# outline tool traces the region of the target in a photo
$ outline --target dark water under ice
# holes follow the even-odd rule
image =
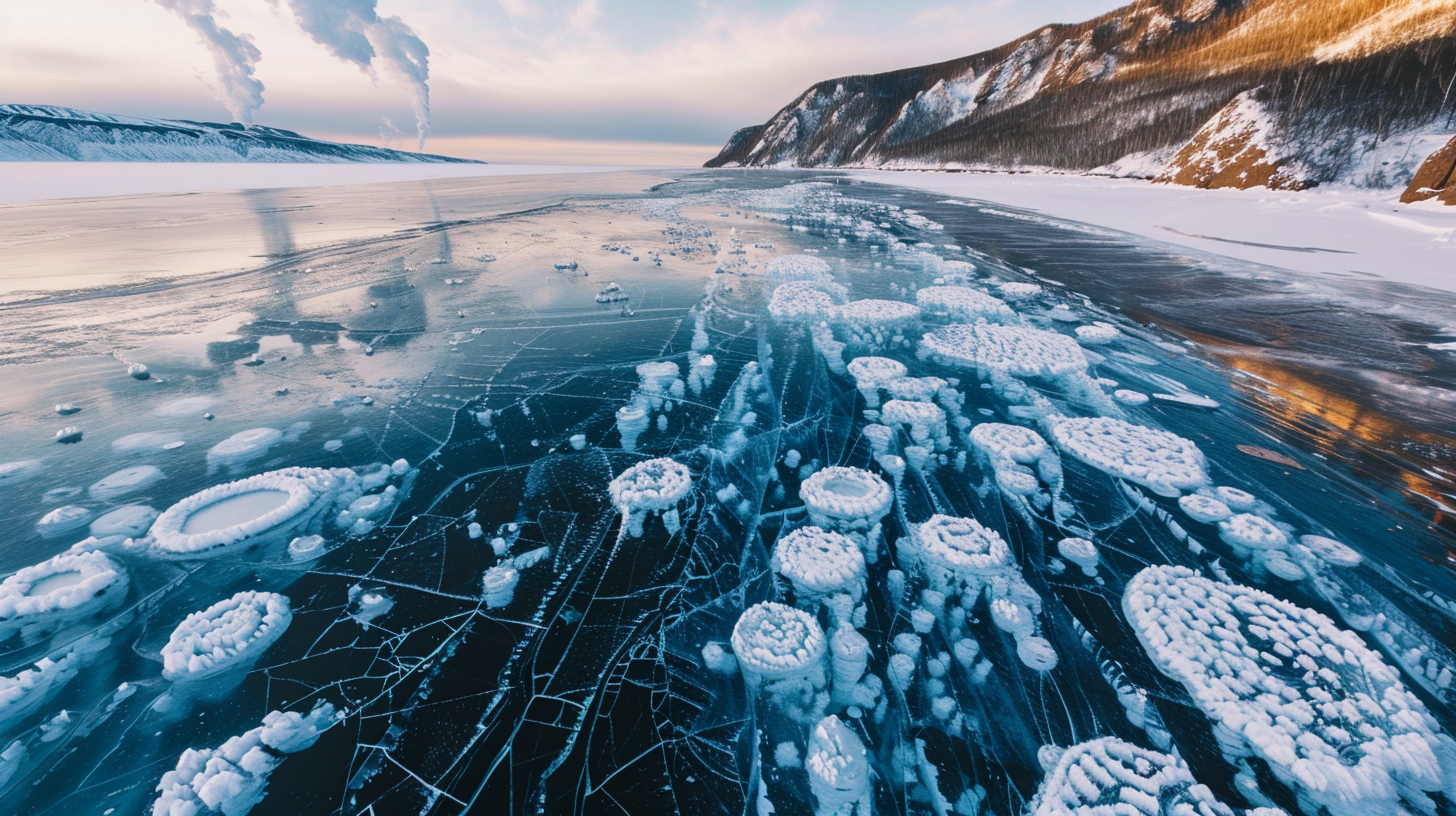
[[[45,539],[33,525],[58,505],[172,504],[208,485],[283,467],[358,467],[405,458],[415,469],[389,522],[304,566],[243,551],[193,563],[120,555],[132,577],[124,607],[36,642],[0,642],[0,675],[10,675],[72,641],[99,635],[103,651],[32,714],[0,722],[0,751],[17,740],[27,748],[0,790],[0,813],[148,813],[158,781],[186,747],[215,747],[275,710],[303,710],[325,699],[348,714],[314,746],[281,762],[254,813],[761,813],[761,789],[780,815],[814,811],[803,769],[773,766],[774,744],[802,738],[803,724],[779,719],[734,676],[704,668],[702,646],[725,641],[744,607],[785,593],[768,562],[778,531],[805,521],[789,449],[808,462],[879,469],[862,434],[864,401],[851,380],[828,369],[803,330],[770,321],[761,264],[778,255],[811,252],[829,261],[853,298],[907,299],[941,274],[926,256],[974,262],[981,278],[1043,283],[1048,293],[1018,310],[1043,322],[1109,320],[1123,330],[1094,371],[1140,392],[1186,391],[1219,402],[1217,410],[1157,402],[1125,409],[1129,419],[1193,439],[1208,457],[1213,483],[1250,490],[1303,532],[1323,531],[1365,555],[1364,566],[1339,572],[1343,587],[1408,620],[1439,661],[1455,659],[1456,553],[1456,354],[1428,347],[1447,341],[1455,295],[1363,280],[1319,280],[1011,211],[807,173],[693,173],[454,181],[0,207],[0,461],[40,460],[35,476],[0,481],[0,573],[43,561],[84,537],[85,529]],[[861,729],[874,754],[876,813],[937,813],[929,784],[950,804],[983,798],[984,813],[1020,814],[1043,776],[1037,750],[1109,735],[1148,745],[1149,734],[1128,722],[1108,677],[1143,687],[1192,773],[1231,806],[1249,806],[1202,713],[1149,662],[1121,614],[1121,588],[1144,565],[1177,564],[1251,583],[1341,620],[1335,603],[1304,584],[1246,572],[1212,528],[1180,520],[1206,549],[1195,554],[1167,528],[1177,502],[1129,493],[1108,476],[1067,458],[1067,496],[1103,551],[1098,580],[1050,566],[1061,531],[1005,503],[976,463],[905,474],[869,576],[871,669],[881,671],[907,608],[890,597],[897,540],[934,512],[973,517],[1004,535],[1044,604],[1044,633],[1061,658],[1052,672],[1029,671],[984,614],[971,624],[995,669],[981,684],[955,674],[946,685],[965,721],[956,733],[931,719],[923,691],[892,695],[885,718]],[[152,707],[167,690],[157,651],[185,614],[246,588],[287,594],[294,622],[233,692],[166,717]],[[700,314],[717,370],[714,380],[623,451],[614,413],[637,391],[639,363],[688,360]],[[674,456],[696,480],[679,533],[650,520],[643,539],[623,538],[606,483],[644,456]],[[546,561],[524,569],[509,607],[487,608],[480,585],[498,537],[513,555],[549,546]],[[1008,422],[1007,406],[967,374],[900,352],[913,374],[961,378],[967,417]],[[166,479],[120,501],[95,501],[86,486],[138,463],[161,467]],[[219,465],[204,454],[233,433],[265,426],[285,439],[249,461]],[[869,239],[847,227],[885,204],[914,210],[933,223],[889,221]],[[351,588],[384,591],[395,605],[366,626],[353,617]],[[1412,687],[1449,734],[1456,730],[1452,691]],[[1263,796],[1295,813],[1297,799],[1265,772]],[[918,748],[939,774],[932,783],[903,758]],[[66,290],[26,293],[53,268]],[[50,441],[67,424],[85,432],[75,445]],[[745,426],[729,406],[746,396],[755,418]],[[920,248],[920,255],[881,249],[890,237]],[[611,281],[630,299],[597,303]],[[147,381],[127,375],[132,362],[149,366]],[[741,429],[741,453],[720,452]],[[783,192],[812,181],[814,196]]]

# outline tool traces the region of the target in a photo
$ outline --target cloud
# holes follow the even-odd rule
[[[407,82],[412,90],[411,105],[415,115],[420,150],[430,127],[429,48],[399,17],[381,17],[377,12],[377,0],[288,0],[288,4],[302,30],[337,58],[355,65],[372,76],[377,63]]]
[[[261,53],[248,35],[241,35],[219,25],[217,21],[218,12],[212,0],[154,0],[161,6],[177,14],[201,39],[212,54],[224,102],[235,121],[245,124],[252,124],[254,111],[262,106],[264,86],[254,75]]]

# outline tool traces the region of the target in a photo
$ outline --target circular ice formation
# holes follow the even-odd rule
[[[775,257],[764,264],[764,272],[767,277],[789,281],[828,281],[833,279],[831,266],[820,258],[804,255],[787,255]]]
[[[815,813],[826,815],[855,812],[868,815],[871,807],[871,786],[867,749],[860,738],[836,716],[832,715],[821,720],[810,733],[804,767],[808,774],[810,787],[818,806]]]
[[[1035,671],[1046,672],[1054,669],[1060,660],[1052,644],[1044,638],[1032,635],[1018,637],[1016,644],[1017,654],[1023,664]]]
[[[1066,748],[1049,769],[1027,811],[1028,816],[1090,816],[1115,813],[1119,816],[1162,816],[1166,814],[1198,814],[1202,816],[1233,816],[1234,812],[1216,799],[1210,790],[1196,781],[1185,763],[1176,757],[1142,748],[1114,737],[1104,737]]]
[[[123,469],[107,476],[91,485],[88,491],[92,499],[99,501],[110,501],[147,488],[164,479],[165,475],[159,468],[149,465],[143,465]]]
[[[0,463],[0,485],[11,483],[17,483],[27,480],[40,473],[43,468],[41,460],[20,460]]]
[[[609,485],[609,492],[614,503],[626,519],[629,534],[634,538],[643,535],[646,516],[651,513],[662,513],[664,524],[670,533],[677,532],[679,521],[676,505],[689,494],[692,484],[691,474],[687,467],[669,458],[658,458],[638,463],[617,476]]]
[[[488,568],[483,577],[483,589],[487,608],[504,608],[510,605],[514,598],[515,591],[520,579],[520,573],[512,563],[504,563]]]
[[[170,680],[199,680],[229,669],[247,669],[280,637],[291,622],[292,614],[287,597],[275,593],[242,591],[199,612],[191,613],[178,625],[161,651],[164,664],[163,675]]]
[[[1084,345],[1104,345],[1112,342],[1120,336],[1120,331],[1109,323],[1097,322],[1087,326],[1080,326],[1075,329],[1078,342]]]
[[[833,313],[835,302],[832,296],[821,289],[817,283],[809,281],[796,281],[776,286],[768,306],[769,314],[779,320],[794,321],[826,319]]]
[[[1356,551],[1341,542],[1320,535],[1302,535],[1300,539],[1301,544],[1313,552],[1316,557],[1333,566],[1344,567],[1354,567],[1362,563],[1363,557]]]
[[[943,327],[923,336],[921,349],[949,365],[957,365],[1019,377],[1058,377],[1085,372],[1087,360],[1080,346],[1067,336],[1032,328],[981,323],[972,325],[958,324]]]
[[[1195,521],[1208,524],[1218,523],[1227,519],[1233,514],[1230,508],[1222,502],[1211,497],[1199,494],[1190,494],[1179,498],[1179,505],[1183,512]]]
[[[855,530],[867,529],[878,523],[891,508],[892,495],[889,485],[872,473],[857,468],[832,466],[814,473],[800,485],[800,495],[813,519],[824,526],[840,526]]]
[[[1219,499],[1232,510],[1238,512],[1247,512],[1253,509],[1259,500],[1252,494],[1240,489],[1226,486],[1220,486],[1215,489]]]
[[[311,468],[290,468],[261,474],[209,488],[180,501],[162,513],[151,528],[152,548],[157,553],[170,556],[197,557],[251,540],[286,540],[299,530],[314,524],[352,480],[353,473]]]
[[[7,630],[33,625],[46,625],[93,614],[125,596],[128,583],[127,573],[102,552],[93,551],[82,553],[63,553],[39,564],[21,569],[0,583],[0,640]]]
[[[920,318],[919,306],[898,301],[867,299],[850,302],[835,309],[835,317],[838,323],[846,327],[852,341],[865,345],[878,346],[901,342],[903,338],[898,332],[918,322]]]
[[[271,447],[283,439],[283,432],[272,428],[255,428],[237,433],[214,446],[208,451],[206,458],[210,467],[241,465],[265,455]]]
[[[1024,496],[1036,493],[1040,488],[1039,475],[1044,474],[1048,481],[1060,480],[1060,462],[1053,457],[1044,439],[1034,431],[1020,426],[996,423],[981,423],[972,429],[970,437],[973,446],[987,455],[994,472],[998,486],[1007,493]]]
[[[1206,484],[1207,479],[1204,455],[1193,442],[1168,432],[1132,424],[1115,418],[1096,417],[1092,418],[1058,418],[1047,422],[1053,440],[1061,450],[1093,467],[1112,475],[1147,487],[1159,495],[1171,497]]]
[[[141,538],[160,514],[156,509],[145,505],[127,505],[115,509],[99,517],[90,524],[89,534],[98,538],[120,537],[131,538]]]
[[[753,605],[742,614],[734,627],[731,638],[733,650],[744,672],[769,680],[794,676],[810,670],[822,661],[826,650],[825,634],[814,617],[796,608],[768,601]]]
[[[929,286],[916,291],[916,301],[923,312],[936,317],[971,323],[981,320],[1004,323],[1016,321],[1017,315],[1002,301],[973,288],[955,286]]]
[[[35,526],[36,532],[44,538],[55,538],[68,534],[85,526],[90,522],[94,515],[92,511],[84,507],[75,505],[67,505],[52,510],[39,519]]]
[[[1456,742],[1443,733],[1418,697],[1406,690],[1398,672],[1356,634],[1339,627],[1326,616],[1253,588],[1210,581],[1183,567],[1149,567],[1129,582],[1123,600],[1124,612],[1157,668],[1183,685],[1195,703],[1214,724],[1219,746],[1233,758],[1255,755],[1265,761],[1276,776],[1300,796],[1302,809],[1312,813],[1325,807],[1332,816],[1358,816],[1402,812],[1402,799],[1424,812],[1435,808],[1421,793],[1456,794]]]
[[[1242,512],[1219,523],[1220,537],[1228,544],[1253,550],[1284,550],[1288,545],[1288,537],[1284,532],[1262,517]]]
[[[809,526],[792,531],[780,538],[775,546],[772,559],[772,568],[789,579],[799,594],[813,598],[846,591],[856,600],[862,592],[866,573],[864,557],[858,545],[846,536],[814,526]]]
[[[692,487],[691,474],[687,467],[669,458],[658,458],[637,463],[611,481],[609,490],[615,505],[624,513],[635,510],[658,511],[669,509],[686,496]]]
[[[974,519],[954,517],[936,514],[924,523],[912,526],[917,556],[926,565],[957,575],[986,576],[1003,572],[1010,566],[1010,551],[1004,539],[996,532],[986,528]]]

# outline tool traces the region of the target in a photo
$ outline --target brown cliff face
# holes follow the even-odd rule
[[[1401,202],[1410,203],[1435,198],[1448,205],[1456,206],[1456,136],[1450,142],[1427,158],[1418,170],[1409,186],[1401,198]]]
[[[1298,164],[1283,155],[1269,112],[1257,98],[1256,92],[1247,92],[1238,96],[1209,120],[1177,154],[1153,181],[1207,189],[1226,188],[1247,189],[1264,186],[1270,189],[1298,190],[1313,186]]]

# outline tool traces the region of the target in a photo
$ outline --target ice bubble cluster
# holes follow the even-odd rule
[[[972,323],[983,321],[995,323],[1015,323],[1018,319],[1018,315],[1002,301],[975,289],[958,286],[930,286],[919,289],[916,293],[916,301],[924,314],[949,321]]]
[[[176,628],[161,651],[164,677],[171,680],[195,681],[214,676],[223,671],[247,669],[282,635],[291,622],[292,614],[287,597],[272,592],[242,591],[201,611],[189,614]]]
[[[1300,543],[1307,548],[1317,557],[1329,565],[1348,568],[1357,566],[1363,561],[1363,557],[1353,549],[1342,543],[1324,536],[1310,534],[1300,536]]]
[[[1057,378],[1086,372],[1087,360],[1077,343],[1064,335],[1032,328],[981,323],[972,325],[958,324],[943,327],[923,336],[921,350],[944,364],[974,368],[988,376],[995,374],[1023,377]]]
[[[330,703],[320,702],[306,716],[295,712],[270,711],[260,726],[228,740],[216,749],[188,749],[180,756],[175,769],[164,774],[156,789],[159,794],[151,809],[152,816],[200,816],[211,813],[220,813],[226,816],[244,816],[265,798],[268,778],[286,756],[310,748],[324,732],[343,718]]]
[[[799,601],[812,611],[819,599],[841,592],[848,594],[856,602],[862,596],[866,578],[865,560],[856,542],[841,534],[813,526],[808,526],[790,532],[780,538],[774,548],[771,565],[773,569],[792,583]]]
[[[1168,432],[1134,424],[1111,417],[1076,418],[1056,417],[1048,420],[1047,427],[1052,439],[1063,452],[1113,476],[1142,485],[1163,496],[1179,496],[1182,491],[1196,489],[1208,482],[1204,455],[1193,442]]]
[[[1201,494],[1191,494],[1180,497],[1179,506],[1182,511],[1195,521],[1207,524],[1214,524],[1230,518],[1232,512],[1226,504],[1214,498]]]
[[[1009,282],[1000,284],[999,289],[1004,298],[1014,301],[1023,300],[1035,297],[1043,291],[1043,287],[1038,284],[1019,282]]]
[[[904,338],[902,332],[918,323],[921,315],[919,306],[905,302],[874,299],[855,300],[838,307],[834,314],[835,321],[845,328],[851,342],[873,347],[883,347],[902,342]]]
[[[1183,685],[1195,703],[1212,722],[1220,747],[1231,760],[1257,756],[1298,795],[1302,810],[1348,816],[1406,812],[1402,802],[1418,812],[1435,812],[1428,793],[1456,797],[1456,742],[1442,732],[1419,698],[1406,690],[1398,672],[1358,636],[1319,613],[1253,588],[1215,582],[1182,567],[1147,567],[1128,584],[1123,601],[1124,612],[1157,668]]]
[[[950,442],[945,411],[939,406],[929,402],[894,399],[885,403],[881,413],[881,421],[888,426],[903,426],[917,446],[930,447],[938,451],[949,450]]]
[[[808,773],[810,788],[817,803],[816,816],[839,816],[843,814],[856,814],[866,816],[871,813],[872,799],[868,753],[862,739],[838,717],[831,715],[820,720],[810,733],[804,767]]]
[[[39,631],[52,629],[71,620],[92,615],[124,599],[129,582],[127,573],[103,552],[63,553],[36,565],[23,568],[0,582],[0,642],[16,631]]]
[[[873,558],[872,542],[878,541],[880,521],[889,511],[893,497],[889,486],[883,479],[868,471],[852,467],[833,466],[814,472],[800,486],[800,495],[814,524],[856,536],[868,558]]]
[[[808,281],[797,281],[783,284],[775,288],[768,305],[768,311],[771,316],[780,321],[791,322],[824,320],[833,315],[836,300],[817,283]]]
[[[771,684],[788,680],[806,680],[816,687],[824,686],[823,662],[827,644],[825,634],[815,618],[802,610],[775,602],[765,601],[748,608],[739,618],[732,631],[731,644],[740,668],[750,684],[767,683]]]
[[[875,356],[853,358],[846,368],[850,376],[854,378],[858,389],[864,397],[869,408],[877,408],[880,404],[879,391],[888,387],[892,382],[908,376],[908,368],[902,363],[893,359]]]
[[[1061,540],[1058,544],[1058,552],[1061,557],[1080,567],[1087,576],[1096,576],[1099,559],[1099,552],[1094,542],[1083,538],[1075,537],[1070,537]]]
[[[296,536],[319,532],[326,517],[339,503],[347,506],[361,495],[364,486],[355,472],[345,469],[291,468],[261,474],[208,488],[173,505],[159,516],[150,531],[152,551],[170,557],[209,557],[233,546],[287,541]]]
[[[1121,333],[1115,326],[1104,322],[1096,322],[1091,325],[1085,326],[1080,326],[1075,329],[1076,338],[1079,343],[1092,346],[1103,345],[1110,343],[1117,339]]]
[[[677,504],[689,495],[692,485],[692,477],[687,467],[669,458],[658,458],[641,462],[629,468],[611,481],[609,490],[612,500],[624,517],[624,524],[630,537],[642,537],[645,521],[649,514],[660,513],[668,533],[676,533],[680,526]]]
[[[1215,798],[1211,790],[1196,781],[1185,763],[1176,757],[1142,748],[1114,737],[1104,737],[1075,745],[1062,752],[1044,778],[1027,811],[1028,816],[1169,816],[1233,816],[1233,811]]]
[[[1053,494],[1059,493],[1062,476],[1060,460],[1042,437],[1033,430],[1019,426],[997,423],[981,423],[972,428],[969,439],[976,450],[986,456],[1001,490],[1011,495],[1026,496],[1039,492],[1042,481],[1052,486]]]
[[[498,609],[507,607],[513,602],[515,591],[520,579],[520,572],[512,563],[506,562],[488,568],[483,577],[483,589],[487,608]]]
[[[805,255],[786,255],[773,258],[764,265],[764,274],[771,279],[787,281],[833,281],[832,268],[828,263],[817,257]]]

